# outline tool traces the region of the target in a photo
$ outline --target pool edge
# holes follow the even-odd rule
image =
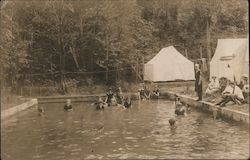
[[[5,110],[1,111],[1,120],[3,120],[16,114],[19,112],[20,112],[29,108],[38,104],[38,100],[35,98],[32,99],[26,102],[16,106],[10,108]]]

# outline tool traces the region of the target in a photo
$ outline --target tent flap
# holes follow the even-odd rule
[[[223,77],[227,77],[229,79],[233,81],[234,79],[238,81],[239,82],[242,75],[243,74],[248,74],[249,76],[248,69],[249,65],[248,60],[247,58],[249,53],[248,50],[248,39],[218,39],[217,46],[215,53],[210,63],[210,78],[211,80],[211,76],[215,76],[219,78]]]

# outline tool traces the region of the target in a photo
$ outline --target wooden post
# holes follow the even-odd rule
[[[0,73],[1,77],[0,78],[0,108],[4,107],[2,105],[3,100],[2,95],[2,88],[3,90],[2,83],[3,83],[2,80],[4,76],[2,74],[2,69],[0,69],[1,70]],[[1,68],[1,67],[0,66],[0,68]]]
[[[20,88],[21,92],[20,90],[21,94],[20,92],[21,96],[23,96],[23,87]]]
[[[188,55],[186,47],[185,49],[185,55],[187,59],[188,57]]]
[[[136,70],[136,85],[138,83],[139,69],[138,57],[137,57]]]
[[[207,56],[208,60],[207,58],[208,63],[206,64],[208,64],[207,67],[208,71],[207,69],[208,73],[207,71],[208,75],[208,79],[210,76],[210,63],[211,59],[210,44],[210,28],[208,20],[207,21],[206,29],[207,31]]]
[[[108,40],[108,36],[106,36],[106,43],[107,47],[106,56],[106,64],[107,62],[106,67],[106,83],[108,83],[108,65],[109,61],[108,63],[109,59],[108,61],[109,58],[109,54],[108,56],[109,52]]]
[[[207,37],[207,54],[208,62],[210,62],[211,58],[210,45],[210,29],[208,19],[207,21],[206,27]]]
[[[116,74],[115,80],[117,84],[118,82],[118,62],[116,65],[116,69],[115,76]]]
[[[201,60],[203,56],[202,51],[202,45],[200,45],[200,58]]]
[[[32,94],[31,87],[29,87],[30,89],[30,94],[29,94],[31,98],[31,92]]]
[[[142,72],[143,78],[142,76],[143,82],[144,84],[144,73],[145,75],[144,71],[145,73],[144,68],[144,56],[142,56]]]

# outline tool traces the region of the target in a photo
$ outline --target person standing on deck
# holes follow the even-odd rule
[[[198,96],[198,101],[202,100],[202,82],[201,71],[199,67],[199,64],[195,64],[195,90]]]

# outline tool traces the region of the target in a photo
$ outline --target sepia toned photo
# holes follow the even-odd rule
[[[171,160],[188,159],[250,159],[249,102],[249,2],[245,0],[0,0],[0,89],[1,123],[1,160],[57,160],[122,159],[167,159]]]

